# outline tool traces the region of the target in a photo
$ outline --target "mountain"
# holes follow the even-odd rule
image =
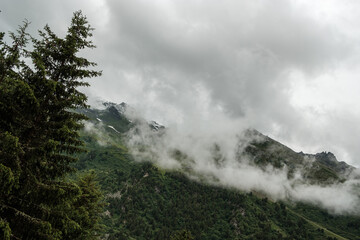
[[[343,161],[339,162],[336,158],[334,154],[330,152],[324,152],[313,154],[305,154],[301,152],[299,153],[303,156],[310,157],[314,158],[317,162],[326,166],[337,173],[338,175],[343,176],[347,176],[353,172],[356,168],[350,165],[349,165]]]
[[[258,165],[270,164],[278,169],[286,165],[289,169],[289,173],[291,176],[293,172],[297,170],[306,168],[306,172],[303,172],[305,178],[309,179],[311,182],[324,183],[332,183],[335,181],[344,181],[345,179],[355,168],[343,162],[338,161],[333,153],[329,152],[325,152],[313,154],[306,154],[302,152],[298,153],[278,142],[268,137],[253,129],[247,131],[246,135],[254,139],[262,139],[259,141],[251,141],[246,148],[245,151],[253,160]]]
[[[180,161],[190,161],[181,168],[169,170],[147,159],[138,159],[129,148],[127,144],[129,131],[144,131],[138,126],[142,122],[150,131],[161,134],[167,129],[153,121],[130,119],[124,114],[129,107],[125,104],[105,103],[103,109],[83,109],[79,110],[90,118],[84,125],[81,135],[86,144],[88,152],[79,156],[79,160],[74,166],[81,171],[93,169],[97,173],[100,184],[105,194],[108,205],[103,214],[103,239],[117,239],[360,239],[360,217],[356,215],[335,215],[316,205],[304,202],[294,202],[290,200],[274,201],[263,193],[256,191],[245,192],[230,186],[219,185],[216,181],[209,181],[189,175],[192,160],[186,158],[186,152],[174,151],[174,158]],[[324,186],[336,182],[342,183],[348,179],[346,173],[355,169],[343,162],[338,162],[333,154],[329,153],[310,154],[298,153],[253,129],[245,131],[244,135],[250,140],[245,143],[240,140],[238,145],[245,149],[238,157],[240,162],[245,156],[251,164],[259,168],[265,168],[270,164],[276,169],[288,168],[288,179],[295,178],[297,172],[300,168],[302,176],[309,184],[320,184]],[[213,160],[220,169],[225,158],[216,154],[220,147],[215,145]],[[140,151],[147,151],[146,146],[142,146]]]

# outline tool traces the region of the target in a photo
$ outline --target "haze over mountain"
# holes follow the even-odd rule
[[[360,102],[358,77],[360,73],[360,4],[356,1],[324,0],[226,1],[202,0],[185,3],[180,0],[160,0],[152,2],[144,0],[16,1],[4,0],[0,7],[0,35],[2,76],[0,84],[1,96],[0,166],[1,194],[0,238],[11,239],[89,239],[190,239],[360,239],[360,147]],[[100,76],[88,89],[83,89],[90,77]],[[32,33],[46,22],[50,24],[37,34],[27,34],[25,29]],[[93,49],[93,42],[98,48],[94,51],[78,52],[86,48]],[[15,32],[4,35],[2,28]],[[69,29],[66,24],[74,11]]]
[[[242,129],[242,132],[226,131],[219,135],[212,133],[189,132],[183,133],[177,129],[172,129],[152,121],[145,120],[135,109],[124,103],[119,104],[104,102],[101,108],[94,108],[81,111],[89,117],[81,134],[90,152],[80,157],[80,162],[74,165],[81,171],[88,169],[95,169],[106,194],[106,200],[110,203],[103,217],[109,239],[151,239],[155,238],[163,239],[176,234],[176,230],[183,229],[197,239],[281,239],[285,238],[308,239],[357,239],[359,235],[359,176],[355,168],[343,162],[339,162],[331,152],[312,154],[298,153],[253,129]]]
[[[329,152],[310,154],[298,153],[253,129],[240,128],[236,129],[231,125],[224,125],[223,129],[216,128],[214,129],[208,128],[207,123],[196,123],[203,128],[184,132],[162,126],[154,121],[147,121],[132,108],[124,103],[116,104],[107,102],[103,105],[104,110],[91,110],[91,117],[96,119],[95,123],[87,124],[85,130],[99,133],[102,137],[101,128],[109,128],[117,134],[126,133],[126,143],[134,157],[140,161],[147,160],[165,169],[182,171],[192,179],[226,187],[233,187],[247,192],[252,191],[261,192],[275,200],[282,200],[299,201],[312,203],[328,210],[332,213],[343,214],[360,214],[359,204],[360,200],[359,196],[360,176],[356,174],[358,170],[344,162],[339,162],[333,154]],[[113,119],[109,120],[109,113]]]
[[[246,1],[197,1],[191,2],[159,0],[155,3],[143,0],[127,1],[123,0],[69,1],[20,1],[4,0],[1,6],[0,29],[15,29],[24,18],[32,22],[29,30],[34,31],[46,21],[57,33],[66,32],[66,21],[75,10],[82,9],[95,28],[94,43],[99,47],[90,55],[103,71],[101,79],[93,82],[88,93],[115,102],[125,101],[133,105],[150,119],[156,119],[167,126],[209,121],[213,115],[224,115],[232,120],[240,118],[254,128],[284,143],[297,151],[312,152],[332,151],[337,157],[359,167],[360,149],[358,145],[360,137],[359,72],[360,6],[357,1],[323,0],[312,1],[284,0],[268,1],[264,0]]]

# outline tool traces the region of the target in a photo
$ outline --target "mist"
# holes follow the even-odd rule
[[[286,165],[279,169],[270,165],[262,166],[255,165],[243,151],[251,141],[263,141],[263,137],[254,135],[250,136],[246,133],[248,129],[248,123],[229,117],[224,114],[212,115],[211,120],[203,116],[191,117],[193,121],[188,122],[168,128],[157,130],[150,128],[148,122],[140,118],[138,113],[135,118],[131,113],[130,118],[137,122],[137,126],[127,133],[127,142],[130,150],[138,161],[150,161],[161,168],[171,170],[180,170],[192,179],[205,183],[236,189],[246,192],[260,192],[275,201],[282,200],[294,202],[301,202],[313,204],[327,210],[330,214],[360,214],[360,179],[352,178],[342,183],[338,182],[331,184],[317,184],[311,183],[303,177],[303,171],[313,163],[314,159],[304,158],[304,169],[296,169],[292,178],[288,178],[289,170]]]
[[[32,22],[28,30],[33,34],[46,23],[58,34],[65,34],[72,12],[82,9],[95,29],[93,41],[97,48],[85,55],[98,64],[103,73],[99,80],[93,81],[85,94],[99,96],[108,101],[117,102],[124,101],[142,109],[150,119],[157,119],[170,128],[183,121],[184,115],[195,115],[199,109],[192,106],[198,100],[198,92],[206,92],[205,99],[225,110],[235,117],[243,116],[258,130],[279,140],[297,151],[313,152],[330,151],[343,160],[359,168],[360,110],[359,92],[360,56],[360,3],[354,0],[308,1],[291,0],[217,1],[212,0],[184,2],[179,0],[150,2],[142,0],[130,1],[121,0],[75,1],[13,1],[7,0],[1,5],[0,24],[1,29],[15,31],[25,18]]]

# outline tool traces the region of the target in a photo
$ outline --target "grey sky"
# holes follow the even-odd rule
[[[180,128],[198,128],[199,124],[193,122],[204,122],[205,126],[216,128],[222,121],[206,125],[207,122],[223,119],[236,119],[282,142],[295,150],[308,152],[331,151],[340,159],[360,167],[360,96],[360,83],[358,79],[360,75],[360,2],[347,0],[300,1],[280,0],[223,1],[207,0],[182,1],[178,0],[158,1],[136,0],[99,0],[85,1],[55,0],[49,1],[3,0],[0,6],[0,31],[14,30],[25,18],[32,22],[30,29],[33,33],[47,23],[60,35],[65,32],[73,11],[81,9],[95,28],[94,41],[98,48],[84,54],[99,64],[104,73],[101,78],[91,81],[92,87],[86,90],[91,99],[97,97],[116,102],[127,102],[142,111],[149,118],[159,121],[168,126]]]

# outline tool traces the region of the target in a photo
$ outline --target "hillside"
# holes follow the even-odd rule
[[[305,154],[302,152],[298,153],[278,142],[266,136],[255,130],[249,130],[246,134],[249,136],[257,136],[258,140],[250,142],[246,148],[245,151],[253,160],[257,165],[263,165],[270,164],[277,168],[282,168],[285,164],[289,169],[290,178],[292,173],[298,169],[302,169],[306,168],[306,172],[303,172],[305,178],[306,178],[312,182],[329,183],[336,181],[343,181],[346,176],[350,174],[355,168],[343,162],[339,162],[331,152],[325,152],[313,154]]]
[[[106,239],[360,239],[360,217],[348,215],[334,215],[314,205],[289,201],[274,201],[257,191],[245,192],[230,186],[222,186],[202,178],[193,178],[189,173],[190,169],[167,170],[145,159],[141,161],[134,157],[126,145],[126,132],[137,127],[137,123],[126,118],[124,114],[126,105],[106,103],[103,110],[94,109],[80,110],[90,118],[81,133],[88,149],[88,153],[81,155],[75,167],[82,171],[95,169],[109,205],[103,215],[104,233]],[[346,177],[343,173],[353,168],[337,161],[330,153],[312,155],[295,152],[278,142],[254,130],[249,130],[244,134],[255,137],[246,146],[244,153],[256,166],[264,167],[268,164],[281,169],[285,164],[289,169],[289,179],[300,168],[306,169],[303,173],[305,180],[311,183],[327,184],[338,181],[345,181]],[[148,126],[153,132],[164,128],[154,122],[149,122]],[[308,165],[308,161],[311,157],[313,163]],[[177,158],[184,153],[177,152]]]

